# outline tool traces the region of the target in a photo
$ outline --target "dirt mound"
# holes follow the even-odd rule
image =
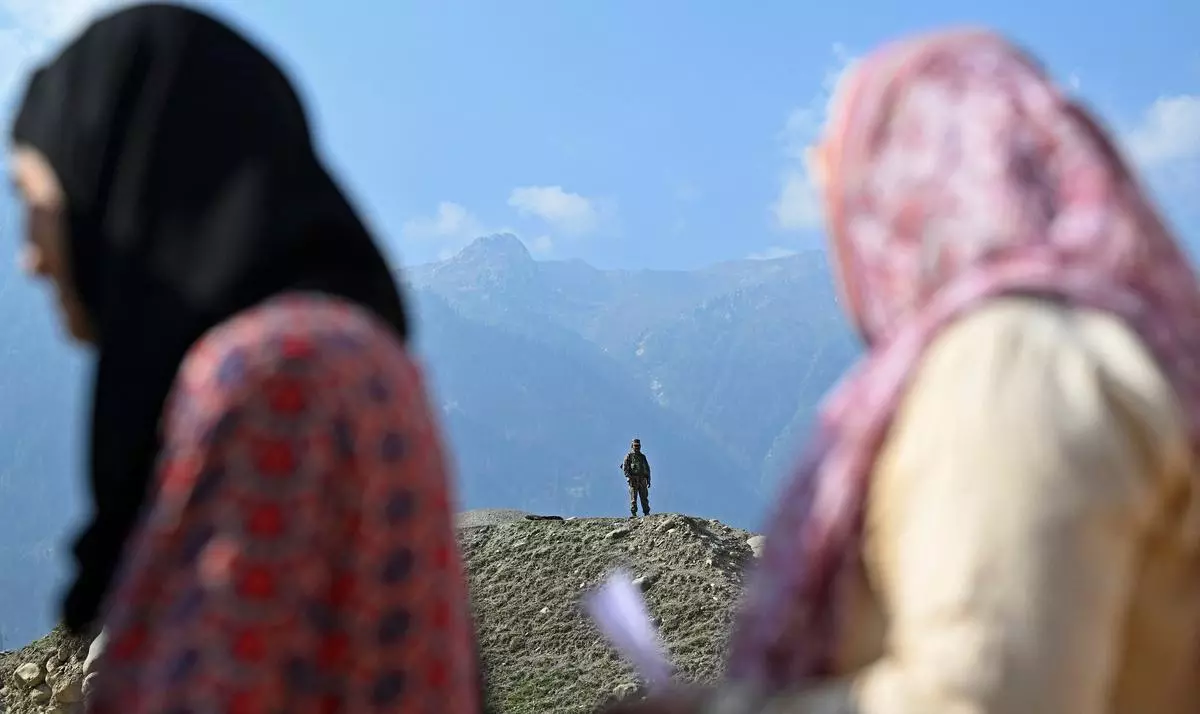
[[[607,701],[637,695],[641,684],[594,627],[581,608],[582,596],[619,566],[631,571],[644,591],[652,615],[664,637],[671,658],[685,680],[712,681],[722,672],[731,618],[742,589],[742,570],[754,557],[748,533],[711,520],[665,513],[635,520],[610,519],[531,520],[521,511],[489,510],[460,521],[458,536],[470,580],[472,601],[487,678],[490,714],[567,714],[593,711]],[[78,699],[89,639],[70,637],[58,629],[20,650],[0,653],[0,712],[11,714],[66,714],[80,708]]]
[[[461,529],[459,537],[470,579],[473,605],[487,674],[490,710],[498,714],[532,714],[590,712],[607,701],[635,694],[640,687],[630,668],[622,662],[581,610],[581,596],[617,567],[626,567],[641,581],[652,617],[658,622],[672,659],[684,678],[708,682],[721,675],[730,623],[741,590],[743,567],[754,558],[747,541],[751,534],[713,521],[665,513],[636,520],[578,519],[567,521],[524,521]]]

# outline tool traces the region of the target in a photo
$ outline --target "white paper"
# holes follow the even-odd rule
[[[600,587],[586,596],[585,603],[586,609],[601,631],[613,645],[635,668],[643,679],[653,686],[661,686],[668,683],[675,670],[667,658],[658,632],[651,619],[639,589],[626,571],[617,571]]]

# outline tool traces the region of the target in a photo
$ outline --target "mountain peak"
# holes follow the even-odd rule
[[[472,290],[485,285],[503,285],[507,289],[516,284],[526,284],[537,280],[539,265],[519,238],[510,233],[498,233],[476,239],[453,257],[434,265],[433,272],[443,280],[450,276],[458,276],[458,280]]]
[[[461,251],[457,257],[461,259],[474,260],[482,259],[492,262],[497,262],[505,264],[518,264],[533,260],[531,255],[524,243],[516,236],[510,233],[498,233],[478,238]]]

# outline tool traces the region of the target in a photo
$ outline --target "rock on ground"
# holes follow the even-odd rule
[[[765,548],[766,542],[765,536],[761,535],[754,535],[747,540],[747,544],[752,550],[754,557],[762,557]]]
[[[91,639],[86,637],[73,637],[57,627],[48,635],[19,650],[0,653],[0,711],[9,714],[71,714],[81,710],[82,695],[83,665]]]

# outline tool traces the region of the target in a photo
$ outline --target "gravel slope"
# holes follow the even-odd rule
[[[708,682],[721,674],[730,622],[741,588],[743,566],[754,557],[746,542],[750,534],[715,521],[664,513],[633,521],[610,519],[580,519],[568,521],[526,521],[460,529],[459,536],[470,578],[473,606],[487,673],[491,711],[502,714],[590,712],[603,703],[634,693],[638,682],[591,624],[580,608],[581,596],[616,567],[623,566],[650,583],[645,593],[652,616],[658,620],[672,660],[686,678]]]

